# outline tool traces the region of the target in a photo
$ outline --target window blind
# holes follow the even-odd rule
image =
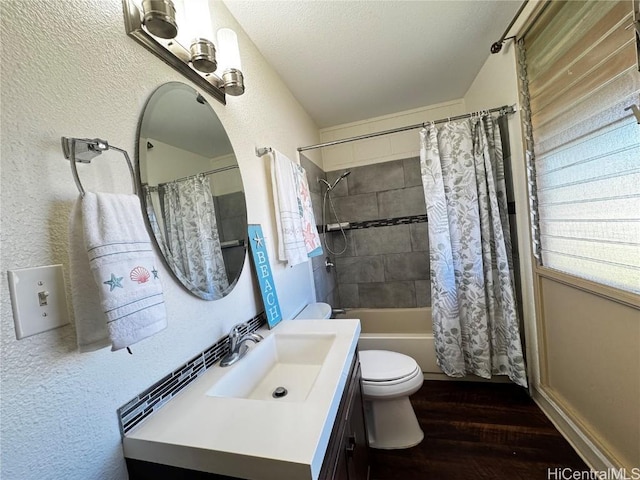
[[[535,173],[534,194],[538,200],[531,203],[537,210],[537,224],[534,233],[540,246],[540,261],[543,266],[640,294],[640,126],[628,106],[640,103],[640,74],[637,67],[635,31],[633,27],[633,4],[630,0],[614,1],[551,1],[521,41],[526,69],[530,123],[533,144],[532,169]]]

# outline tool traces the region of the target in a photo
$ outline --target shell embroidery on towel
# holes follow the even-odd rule
[[[150,280],[154,280],[159,279],[158,271],[155,267],[152,267],[151,272],[142,266],[135,266],[129,274],[129,279],[139,285],[145,284]],[[115,288],[124,288],[126,287],[122,284],[124,277],[119,277],[112,273],[110,278],[102,283],[109,286],[109,292],[113,292]]]
[[[130,278],[131,280],[140,284],[146,283],[150,278],[151,275],[147,269],[141,266],[136,266],[130,273]]]

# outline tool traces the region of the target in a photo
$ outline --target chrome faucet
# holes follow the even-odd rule
[[[240,332],[242,328],[248,325],[245,323],[241,323],[234,326],[231,330],[228,336],[229,340],[229,353],[223,357],[220,363],[220,367],[226,367],[232,365],[241,359],[248,351],[250,347],[245,343],[252,340],[255,344],[264,339],[260,334],[255,333],[249,333],[241,334]]]

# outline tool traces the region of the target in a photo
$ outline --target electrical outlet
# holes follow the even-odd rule
[[[66,325],[69,321],[62,264],[40,267],[11,270],[7,271],[16,335],[17,340]]]

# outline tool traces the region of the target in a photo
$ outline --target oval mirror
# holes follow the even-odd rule
[[[239,167],[229,139],[218,117],[205,98],[190,86],[177,82],[170,82],[159,87],[150,97],[143,111],[139,126],[137,152],[141,195],[149,225],[167,265],[181,284],[193,294],[205,300],[217,300],[230,293],[240,274],[245,260],[247,227],[245,196]]]

